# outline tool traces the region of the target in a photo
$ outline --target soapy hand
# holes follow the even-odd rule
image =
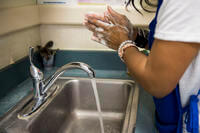
[[[84,23],[83,23],[89,30],[93,32],[93,35],[91,39],[106,46],[106,44],[104,40],[100,39],[102,37],[98,36],[99,34],[98,35],[95,31],[94,33],[94,29],[96,29],[98,28],[94,25],[89,23],[88,20],[91,19],[95,19],[103,22],[108,23],[105,18],[104,15],[99,14],[94,12],[90,12],[86,14],[84,19]]]
[[[129,32],[127,28],[120,25],[115,25],[109,24],[93,18],[89,18],[87,23],[90,25],[92,25],[90,28],[91,32],[92,30],[94,35],[96,36],[92,38],[92,39],[100,43],[104,43],[105,44],[109,47],[115,50],[118,50],[118,48],[122,42],[127,41],[125,40],[130,40],[129,35],[128,37]]]
[[[85,19],[84,24],[89,30],[93,32],[93,35],[92,40],[107,46],[113,49],[117,50],[120,44],[124,41],[129,40],[133,40],[134,38],[134,32],[132,24],[130,22],[127,17],[114,11],[112,8],[108,6],[107,11],[102,15],[95,13],[90,13],[85,15]]]
[[[89,21],[87,20],[91,19],[95,19],[103,23],[108,25],[109,23],[106,19],[104,15],[98,14],[99,13],[89,12],[91,13],[87,13],[85,16],[83,25],[84,24],[90,31],[94,31],[92,29],[98,28],[94,25],[87,22]]]
[[[133,27],[133,26],[130,21],[126,16],[115,11],[109,6],[107,6],[107,10],[104,14],[105,20],[109,22],[110,22],[115,25],[119,25],[123,27],[126,27],[128,29],[129,33],[129,38],[134,41],[136,37],[137,33],[137,29]]]
[[[93,32],[93,35],[91,39],[106,46],[107,46],[107,45],[106,41],[102,39],[103,36],[95,31],[103,31],[103,29],[94,25],[95,24],[89,23],[90,18],[91,19],[94,19],[103,24],[107,26],[111,26],[113,25],[106,20],[104,15],[102,13],[102,15],[97,13],[91,12],[85,15],[84,23],[83,23],[89,30]]]

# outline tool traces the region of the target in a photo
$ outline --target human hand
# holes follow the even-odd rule
[[[106,40],[101,39],[102,35],[101,35],[96,32],[94,32],[94,29],[98,29],[96,30],[100,29],[93,24],[89,23],[89,21],[87,20],[91,19],[95,19],[103,24],[108,25],[106,26],[111,25],[105,18],[104,14],[100,14],[93,12],[89,12],[91,13],[87,13],[85,16],[83,25],[84,24],[86,27],[86,28],[93,32],[92,40],[107,46],[106,42],[104,41]]]
[[[94,35],[98,36],[95,38],[95,36],[91,39],[100,43],[104,43],[109,47],[115,50],[118,50],[118,48],[122,42],[127,41],[125,40],[130,40],[129,35],[128,37],[129,32],[127,28],[120,25],[113,25],[106,23],[103,22],[93,18],[88,17],[88,23],[87,21],[86,26],[89,26],[89,28],[93,33]]]
[[[102,22],[109,23],[105,17],[104,14],[99,14],[94,12],[90,12],[90,13],[85,14],[84,23],[83,23],[91,32],[92,30],[92,29],[96,28],[95,25],[93,25],[89,23],[88,24],[88,19],[94,19],[98,20]]]
[[[109,22],[115,25],[119,25],[123,27],[126,27],[128,29],[129,33],[129,38],[134,41],[137,35],[137,28],[134,28],[130,21],[126,16],[115,11],[109,6],[107,7],[107,11],[104,13],[105,21]]]
[[[93,34],[93,35],[91,39],[94,41],[95,41],[104,45],[106,45],[106,42],[104,40],[100,39],[101,37],[101,35],[96,33],[97,32],[93,32],[94,31],[94,29],[95,29],[99,28],[94,25],[88,22],[89,19],[95,19],[102,22],[102,23],[107,24],[105,23],[109,24],[109,22],[105,18],[104,14],[99,14],[94,12],[90,12],[86,14],[84,19],[84,23],[83,23],[86,27],[87,29],[91,31],[94,33]]]
[[[107,12],[104,13],[104,15],[102,15],[95,13],[89,13],[85,15],[84,25],[91,31],[93,32],[92,40],[107,46],[113,49],[117,50],[119,46],[123,41],[128,40],[134,40],[134,35],[132,34],[136,33],[137,35],[137,32],[132,32],[134,31],[133,27],[131,23],[125,15],[120,14],[116,12],[110,7],[108,6]]]

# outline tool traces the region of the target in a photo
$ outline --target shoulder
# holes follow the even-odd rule
[[[161,39],[175,41],[194,42],[200,42],[200,37],[199,39],[200,33],[200,11],[199,4],[200,6],[200,1],[194,0],[163,0],[162,4],[158,12],[156,29],[155,36],[156,38]]]

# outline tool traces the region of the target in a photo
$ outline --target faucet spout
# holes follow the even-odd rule
[[[45,80],[43,75],[42,71],[39,70],[33,63],[33,55],[34,49],[35,48],[31,47],[29,49],[29,56],[31,67],[30,65],[30,70],[31,76],[33,80],[33,86],[35,95],[34,96],[33,101],[34,103],[29,112],[22,115],[23,116],[28,116],[35,112],[46,100],[57,88],[52,88],[53,85],[60,76],[66,71],[70,69],[80,69],[86,72],[87,72],[88,76],[92,79],[93,78],[95,78],[95,73],[92,68],[88,65],[84,63],[80,62],[75,62],[69,63],[61,67],[51,76]],[[50,89],[51,87],[53,91],[50,91]]]
[[[61,67],[51,76],[47,79],[45,80],[43,75],[42,71],[41,71],[34,65],[33,60],[34,49],[35,48],[31,47],[29,49],[29,56],[31,67],[30,65],[30,70],[31,76],[33,80],[33,86],[35,94],[34,99],[35,103],[32,108],[30,112],[22,116],[26,116],[31,114],[34,112],[45,102],[49,95],[48,94],[52,92],[48,91],[53,85],[59,77],[60,76],[66,71],[70,69],[80,69],[86,72],[87,72],[88,76],[92,79],[93,78],[95,78],[95,74],[92,68],[88,65],[84,63],[80,62],[75,62],[69,63]],[[56,88],[52,89],[55,90]]]
[[[55,82],[58,78],[59,77],[66,71],[72,69],[80,69],[86,72],[87,72],[88,76],[91,78],[95,78],[95,73],[92,68],[88,65],[84,63],[80,62],[71,62],[73,63],[69,63],[65,65],[60,68],[51,76],[45,81],[44,86],[44,92],[45,94],[48,90]]]

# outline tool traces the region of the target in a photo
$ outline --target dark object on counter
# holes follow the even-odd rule
[[[40,46],[37,46],[39,53],[43,60],[43,65],[45,70],[46,69],[48,70],[52,68],[54,64],[54,57],[56,53],[57,50],[50,49],[52,48],[54,44],[53,41],[51,41],[47,42],[47,43],[44,47]]]
[[[38,45],[37,47],[39,52],[41,56],[41,57],[46,58],[44,59],[48,60],[52,57],[51,56],[55,54],[56,50],[52,50],[51,48],[53,47],[53,41],[49,41],[44,47]]]

